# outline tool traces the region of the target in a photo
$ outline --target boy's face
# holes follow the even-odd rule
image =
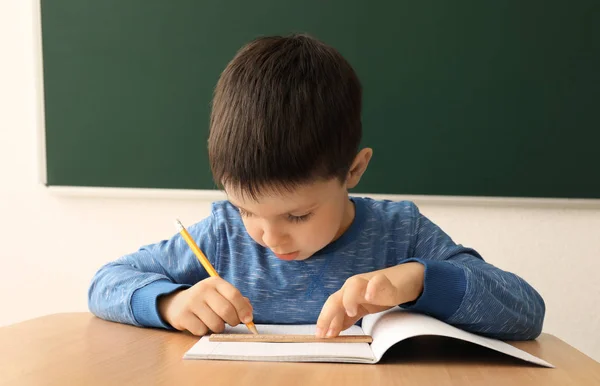
[[[227,191],[229,201],[238,208],[247,232],[259,244],[270,249],[277,257],[283,260],[302,260],[306,259],[338,238],[347,230],[354,218],[354,206],[348,197],[347,186],[336,179],[321,181],[302,186],[289,193],[271,193],[260,196],[256,201],[234,191]]]

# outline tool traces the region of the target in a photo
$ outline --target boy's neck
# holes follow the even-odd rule
[[[348,229],[351,225],[355,217],[355,205],[353,201],[347,196],[346,198],[346,202],[345,206],[343,219],[341,225],[332,242],[340,238]]]

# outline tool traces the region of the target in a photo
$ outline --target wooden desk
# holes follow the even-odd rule
[[[544,334],[536,341],[514,343],[519,347],[553,364],[558,368],[550,369],[527,364],[478,346],[445,338],[430,337],[416,338],[400,343],[388,352],[382,362],[376,365],[360,364],[241,362],[181,360],[182,356],[199,338],[184,333],[140,328],[103,321],[88,313],[71,313],[51,315],[0,328],[0,385],[14,384],[23,385],[149,385],[222,384],[275,385],[279,386],[347,384],[352,385],[412,384],[427,385],[574,385],[600,385],[600,364],[553,336]]]

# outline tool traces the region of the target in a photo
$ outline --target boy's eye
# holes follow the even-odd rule
[[[300,222],[307,221],[312,215],[312,213],[310,213],[300,216],[296,216],[289,214],[288,213],[287,217],[289,221],[298,223]],[[238,208],[241,217],[251,217],[252,213],[248,212],[241,208]]]
[[[306,221],[312,216],[312,212],[301,216],[298,216],[288,215],[288,220],[294,222],[301,222]]]
[[[239,212],[242,217],[247,217],[251,216],[251,213],[248,212],[243,209],[239,208],[238,207]]]

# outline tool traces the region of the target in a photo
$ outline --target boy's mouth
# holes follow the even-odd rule
[[[299,253],[299,251],[294,252],[284,254],[280,254],[273,252],[276,257],[282,260],[290,261],[293,260],[298,257]]]

